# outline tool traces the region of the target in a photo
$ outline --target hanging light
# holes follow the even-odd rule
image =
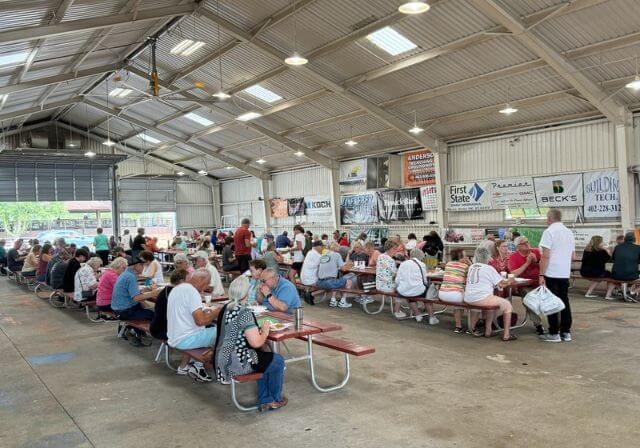
[[[223,101],[230,98],[232,96],[224,92],[223,84],[222,61],[222,50],[221,39],[220,26],[221,25],[217,24],[218,56],[219,80],[220,84],[218,92],[212,95],[213,97],[219,99],[217,100]],[[220,13],[219,0],[216,0],[216,11],[219,16]]]
[[[414,109],[414,124],[412,128],[408,130],[410,131],[409,132],[415,135],[422,133],[424,130],[424,129],[418,126],[417,119],[416,111]]]
[[[345,145],[352,147],[358,144],[358,142],[353,139],[352,125],[350,128],[350,136],[349,140],[345,141]]]
[[[299,150],[297,151],[293,154],[299,157],[300,157],[305,155],[305,153]]]
[[[424,13],[430,9],[430,5],[423,1],[408,1],[399,6],[398,11],[404,14],[412,14],[410,15]]]
[[[231,95],[227,94],[221,90],[212,95],[212,96],[219,99],[220,100],[225,100],[231,97]]]
[[[90,150],[84,153],[84,156],[90,158],[95,157],[96,155],[96,153]]]
[[[109,139],[111,138],[107,138],[102,144],[109,147],[114,146],[116,143],[111,140]]]
[[[234,167],[230,166],[226,166],[225,168],[226,170],[230,170]]]
[[[208,174],[209,173],[205,170],[200,170],[199,169],[198,174],[202,176],[207,176]]]
[[[507,88],[507,101],[504,108],[500,110],[499,109],[499,113],[506,115],[510,115],[518,111],[518,109],[511,106],[509,102],[509,88]]]
[[[185,175],[186,174],[182,171],[178,171],[176,174],[176,175],[181,177]]]
[[[634,91],[636,91],[640,90],[640,77],[638,71],[638,58],[636,55],[635,62],[635,75],[634,80],[626,84],[625,87]]]
[[[296,8],[297,0],[294,0],[293,5],[293,54],[283,60],[287,65],[298,66],[304,65],[308,63],[308,59],[300,55],[297,51],[297,29]]]
[[[262,158],[261,158],[257,160],[256,159],[256,163],[261,164],[265,164],[266,162],[266,160]]]

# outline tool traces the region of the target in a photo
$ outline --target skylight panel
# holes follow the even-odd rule
[[[204,126],[210,126],[214,124],[214,122],[208,119],[197,114],[191,112],[191,113],[184,114],[186,118]]]
[[[367,39],[380,48],[393,56],[395,56],[417,48],[418,46],[389,26],[368,35]]]
[[[136,136],[147,142],[152,144],[156,144],[161,143],[161,141],[153,137],[143,133],[139,134]]]
[[[27,50],[22,52],[0,55],[0,67],[7,66],[15,66],[23,64],[27,60],[29,53]]]
[[[274,92],[261,86],[258,84],[255,85],[250,87],[243,90],[245,92],[257,98],[269,103],[273,103],[277,101],[284,99]]]

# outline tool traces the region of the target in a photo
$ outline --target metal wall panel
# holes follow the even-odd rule
[[[221,182],[221,200],[222,204],[233,203],[255,200],[262,195],[261,190],[261,184],[259,179],[251,177],[245,178]]]
[[[214,202],[211,188],[198,182],[184,181],[178,181],[176,185],[177,209],[177,226],[179,230],[208,229],[215,227],[214,214]]]
[[[293,171],[277,173],[272,176],[271,191],[272,197],[280,197],[285,198],[305,196],[331,195],[331,175],[328,169],[321,167],[312,167]]]
[[[121,212],[172,212],[176,211],[176,182],[172,179],[161,179],[147,178],[133,179],[120,179],[118,183],[118,190],[119,208]]]

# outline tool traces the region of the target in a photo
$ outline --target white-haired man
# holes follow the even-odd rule
[[[209,273],[210,277],[210,282],[209,286],[212,290],[213,296],[219,297],[224,295],[224,288],[221,279],[217,270],[208,260],[209,255],[204,251],[197,251],[194,256],[194,262],[196,270],[203,269]]]

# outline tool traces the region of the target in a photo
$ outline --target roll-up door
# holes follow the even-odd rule
[[[43,163],[31,161],[23,162],[13,162],[2,160],[0,164],[0,202],[47,201],[77,201],[112,200],[112,180],[113,172],[111,164],[103,164],[76,162],[55,162]]]
[[[134,212],[138,213],[147,212],[176,212],[176,182],[172,179],[144,178],[140,179],[134,178],[129,179],[120,179],[118,185],[119,210],[124,213],[129,212]]]

